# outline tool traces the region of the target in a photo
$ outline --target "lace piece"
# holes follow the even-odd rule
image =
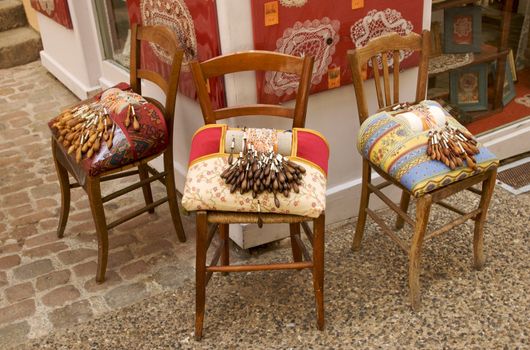
[[[351,28],[351,39],[357,48],[365,46],[369,40],[379,37],[386,34],[397,33],[402,36],[404,36],[412,32],[413,26],[411,22],[402,17],[401,13],[393,9],[388,8],[383,11],[373,10],[369,11],[367,15],[353,24]],[[412,55],[412,51],[407,50],[405,51],[400,51],[400,62]],[[393,66],[393,56],[390,52],[387,57],[388,66]],[[377,57],[377,62],[380,69],[382,68],[382,62],[381,57]],[[368,60],[368,65],[372,67],[372,62]]]
[[[303,7],[307,2],[307,0],[280,0],[280,4],[285,7]]]
[[[52,15],[55,10],[55,1],[53,0],[38,0],[40,6],[42,10],[44,10],[48,15]]]
[[[162,25],[167,27],[175,33],[179,42],[184,50],[184,54],[183,63],[187,63],[197,57],[197,41],[192,17],[184,1],[182,0],[141,0],[141,13],[143,25]],[[149,44],[158,58],[167,64],[171,64],[172,57],[164,50],[159,46],[153,43]]]
[[[325,17],[320,20],[316,19],[312,21],[296,22],[294,26],[285,30],[282,37],[277,42],[277,50],[275,51],[296,56],[312,55],[315,59],[311,83],[315,85],[320,83],[323,77],[332,61],[332,56],[335,52],[336,46],[339,40],[339,34],[340,22]],[[298,77],[294,74],[290,74],[278,72],[267,72],[265,75],[266,84],[264,89],[265,93],[280,96],[295,92],[298,86]]]
[[[530,94],[526,94],[525,96],[519,97],[515,99],[515,102],[530,108]]]
[[[452,69],[460,67],[469,63],[474,60],[474,53],[466,53],[464,54],[445,54],[435,57],[429,58],[429,66],[428,71],[430,74],[442,72]]]

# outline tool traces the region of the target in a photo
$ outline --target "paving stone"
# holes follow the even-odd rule
[[[11,256],[0,257],[0,270],[3,270],[11,268],[20,264],[21,260],[19,255],[9,255]]]
[[[59,328],[63,328],[75,324],[89,320],[93,314],[90,304],[87,300],[75,302],[73,304],[54,310],[47,315],[54,327]]]
[[[2,201],[2,205],[5,207],[9,207],[24,204],[29,202],[30,201],[29,197],[27,193],[22,191],[23,192],[14,193],[3,197]]]
[[[77,263],[82,261],[90,257],[97,256],[97,251],[93,249],[81,248],[77,248],[79,249],[75,249],[59,253],[58,258],[65,264],[69,265]]]
[[[39,257],[43,257],[48,256],[52,254],[69,248],[64,242],[53,242],[55,243],[48,244],[24,251],[23,254],[24,256],[33,257],[31,258]]]
[[[95,279],[95,273],[86,283],[85,281],[84,287],[87,292],[99,292],[107,290],[120,283],[122,279],[117,273],[111,270],[107,270],[106,275],[105,282],[98,284]]]
[[[0,325],[12,322],[17,320],[31,316],[35,313],[35,303],[34,299],[29,299],[18,303],[12,304],[6,307],[0,308]]]
[[[162,252],[164,251],[173,250],[173,245],[170,241],[166,240],[157,240],[141,248],[136,256],[141,257],[153,254]]]
[[[6,288],[5,293],[7,300],[12,303],[33,297],[35,294],[34,288],[30,282],[23,283],[13,286]]]
[[[30,248],[33,247],[39,246],[45,244],[58,241],[57,233],[53,232],[48,232],[43,234],[38,235],[34,235],[31,237],[25,240],[25,246]],[[35,229],[35,233],[37,232]]]
[[[8,284],[7,279],[7,274],[5,272],[1,271],[0,272],[0,288]]]
[[[60,285],[66,284],[70,279],[71,274],[70,270],[62,270],[60,271],[55,271],[43,276],[38,277],[36,281],[36,287],[39,292],[44,290],[53,288]]]
[[[127,246],[138,242],[138,240],[133,234],[129,233],[125,233],[125,234],[116,235],[112,235],[109,239],[109,249],[113,249],[124,246]]]
[[[55,289],[44,295],[41,299],[44,305],[52,307],[61,306],[71,301],[75,300],[79,298],[81,294],[80,294],[79,290],[72,285],[66,285],[68,286],[63,286]]]
[[[94,276],[95,276],[97,267],[97,263],[94,261],[88,261],[90,262],[82,263],[77,265],[72,268],[77,277]]]
[[[23,342],[30,331],[30,327],[27,321],[23,321],[5,326],[0,328],[0,348],[5,349],[16,345]]]
[[[182,265],[170,266],[166,266],[159,269],[153,276],[153,280],[164,287],[175,289],[183,285],[188,280],[194,276],[194,270],[192,267],[181,264]]]
[[[117,308],[129,305],[144,298],[148,295],[146,288],[145,283],[141,282],[131,284],[119,286],[105,294],[105,299],[110,308]]]
[[[131,279],[143,274],[149,271],[150,267],[146,262],[142,260],[138,260],[122,267],[120,270],[120,275],[125,279]]]
[[[108,263],[108,267],[109,269],[113,269],[122,265],[132,260],[133,258],[133,254],[127,249],[109,254]]]
[[[50,259],[44,259],[40,260],[20,266],[14,269],[14,275],[16,279],[22,280],[34,278],[38,276],[43,275],[50,272],[54,270],[52,263]]]

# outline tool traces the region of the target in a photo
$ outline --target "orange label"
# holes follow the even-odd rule
[[[340,67],[336,67],[328,69],[328,89],[336,88],[341,86],[341,82]]]
[[[360,9],[364,7],[364,0],[352,0],[352,9]]]
[[[272,1],[264,3],[264,7],[265,19],[264,17],[265,26],[270,26],[275,25],[279,23],[279,8],[278,1]]]

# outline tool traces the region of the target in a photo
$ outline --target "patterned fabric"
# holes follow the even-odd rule
[[[492,167],[498,167],[498,159],[487,148],[480,146],[480,153],[475,156],[477,163],[477,170],[465,166],[452,170],[441,162],[429,158],[426,153],[428,137],[428,131],[413,131],[405,120],[395,113],[381,112],[367,118],[361,126],[358,137],[357,148],[361,155],[382,170],[397,180],[417,197],[426,193],[487,170]],[[452,126],[461,129],[466,129],[446,112],[446,121]],[[443,110],[437,102],[431,101],[420,102],[426,107],[438,107]]]
[[[100,150],[90,158],[83,159],[80,163],[76,163],[75,157],[67,156],[68,161],[72,168],[78,168],[90,176],[96,176],[108,171],[119,168],[134,162],[162,152],[168,146],[168,132],[163,113],[154,105],[149,103],[140,96],[133,93],[128,84],[121,83],[115,87],[107,90],[90,99],[84,100],[79,104],[87,104],[100,101],[106,91],[121,89],[128,97],[133,98],[140,103],[135,107],[141,130],[136,131],[132,127],[126,128],[124,124],[127,113],[127,108],[109,108],[109,115],[116,126],[112,146],[109,150],[106,143],[102,141]],[[53,135],[57,138],[57,130],[51,126],[57,121],[55,117],[48,124]],[[66,151],[60,143],[59,145],[66,155]]]
[[[306,170],[299,193],[290,192],[288,198],[281,194],[277,194],[280,204],[279,209],[275,206],[273,193],[263,192],[254,200],[250,192],[243,194],[238,192],[230,193],[230,186],[224,183],[220,175],[228,166],[228,158],[229,154],[225,152],[225,136],[228,129],[225,124],[207,125],[198,130],[193,137],[190,155],[190,163],[187,175],[182,202],[183,207],[188,211],[207,210],[239,212],[256,212],[259,199],[262,213],[276,213],[298,215],[316,218],[325,210],[325,202],[329,148],[327,143],[323,136],[311,130],[296,128],[292,131],[293,137],[290,160],[303,166]]]

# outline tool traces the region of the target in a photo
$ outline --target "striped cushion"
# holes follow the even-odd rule
[[[477,169],[473,170],[465,165],[456,169],[452,170],[440,161],[432,160],[427,156],[426,152],[428,137],[428,130],[422,131],[414,131],[408,122],[402,118],[396,117],[393,113],[384,111],[371,116],[364,121],[359,132],[357,146],[358,150],[363,157],[398,181],[417,197],[460,180],[485,171],[490,168],[498,166],[498,160],[495,155],[483,146],[479,146],[480,153],[475,156],[477,163]],[[435,101],[422,101],[421,103],[429,107],[438,107],[444,111],[447,121],[451,126],[461,129],[466,129],[452,117]]]

